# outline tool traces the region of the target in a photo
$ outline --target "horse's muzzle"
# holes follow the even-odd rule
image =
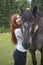
[[[24,49],[28,50],[30,46],[30,43],[23,42],[22,44],[24,48]]]

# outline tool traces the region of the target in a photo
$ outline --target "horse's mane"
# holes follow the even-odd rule
[[[19,28],[20,26],[16,23],[16,19],[18,14],[15,14],[11,16],[11,23],[10,27],[11,33],[11,39],[13,42],[13,44],[17,44],[17,40],[15,36],[15,32],[14,34],[15,29]]]

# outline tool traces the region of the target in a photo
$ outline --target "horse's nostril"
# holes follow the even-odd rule
[[[30,42],[28,44],[30,47]]]

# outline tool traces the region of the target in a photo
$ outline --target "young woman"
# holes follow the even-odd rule
[[[15,45],[16,43],[16,48],[14,52],[13,56],[15,63],[14,61],[14,65],[26,65],[26,54],[27,50],[24,49],[22,45],[22,40],[23,42],[22,38],[22,34],[20,26],[21,22],[20,21],[21,17],[17,14],[13,14],[15,15],[12,15],[11,20],[11,30],[12,40]]]

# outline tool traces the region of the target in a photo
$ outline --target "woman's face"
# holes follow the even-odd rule
[[[16,18],[16,23],[19,24],[21,24],[20,19],[21,21],[21,18],[18,14]]]

